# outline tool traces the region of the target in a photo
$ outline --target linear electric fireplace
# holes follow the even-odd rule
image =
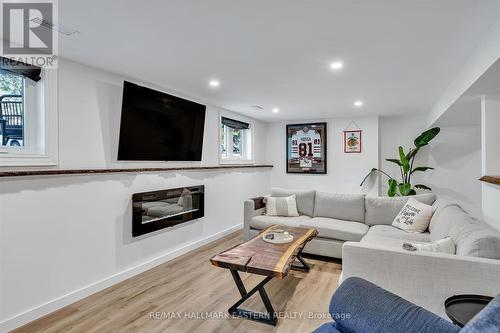
[[[169,227],[195,219],[200,218],[204,216],[204,185],[194,186],[133,194],[133,208],[132,235],[135,237],[158,230]]]

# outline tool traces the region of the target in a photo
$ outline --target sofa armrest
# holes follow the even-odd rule
[[[244,236],[245,240],[250,240],[250,222],[253,217],[259,215],[265,214],[266,208],[265,209],[264,197],[259,197],[250,199],[244,201]]]
[[[417,333],[455,333],[459,331],[458,327],[438,316],[364,279],[352,277],[346,280],[338,287],[333,296],[330,304],[329,311],[335,322],[335,327],[341,332],[358,332],[381,333],[394,332]]]
[[[422,307],[445,318],[444,301],[449,297],[456,294],[478,294],[494,296],[500,293],[500,260],[451,255],[442,253],[422,252],[411,252],[401,249],[354,242],[346,242],[343,246],[342,281],[350,277],[361,277]]]
[[[254,210],[258,210],[266,207],[263,196],[259,197],[249,199],[249,201],[253,201],[254,203]]]

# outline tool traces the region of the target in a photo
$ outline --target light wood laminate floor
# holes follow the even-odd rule
[[[243,242],[242,232],[238,231],[168,262],[83,299],[13,331],[17,333],[61,332],[68,333],[115,332],[119,333],[132,332],[204,332],[310,332],[323,323],[329,321],[327,317],[329,300],[336,288],[341,270],[341,263],[305,258],[312,268],[309,272],[292,271],[284,280],[274,279],[265,286],[275,309],[283,316],[276,327],[238,318],[216,318],[227,314],[227,310],[240,296],[229,271],[211,265],[209,260],[213,255]],[[265,309],[257,293],[251,299],[244,303],[242,307],[261,311]],[[248,290],[260,281],[263,277],[241,273],[242,278]]]

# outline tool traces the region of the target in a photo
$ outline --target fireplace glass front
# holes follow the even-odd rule
[[[204,185],[186,187],[133,194],[133,210],[132,233],[134,237],[196,219],[204,216]]]

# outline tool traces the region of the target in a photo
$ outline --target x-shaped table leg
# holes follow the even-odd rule
[[[247,292],[245,287],[237,270],[230,270],[241,296],[241,299],[229,308],[228,312],[233,315],[275,326],[276,326],[277,322],[277,318],[276,313],[266,292],[264,287],[273,277],[267,277],[263,280],[256,286],[248,292]],[[240,305],[255,293],[257,292],[258,291],[268,313],[256,312],[239,308]]]
[[[301,253],[299,253],[298,255],[297,253],[296,259],[298,259],[301,264],[301,266],[297,265],[291,265],[291,268],[301,270],[303,270],[307,272],[311,269],[310,268],[306,261],[302,258]]]

